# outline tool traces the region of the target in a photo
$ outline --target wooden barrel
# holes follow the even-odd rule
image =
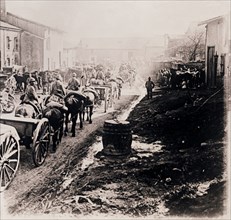
[[[102,151],[105,155],[114,156],[129,155],[131,152],[132,136],[130,123],[127,121],[110,120],[106,120],[104,123],[103,135],[102,137],[103,147],[103,151]]]

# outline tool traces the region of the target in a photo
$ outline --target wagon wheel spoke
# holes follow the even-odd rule
[[[3,183],[4,175],[3,168],[1,169],[0,178],[0,190],[3,191],[4,189]]]
[[[38,147],[36,149],[36,158],[38,162],[41,162],[41,149],[42,148]]]
[[[15,154],[19,152],[16,150],[11,151],[10,153],[6,154],[6,159],[8,159]]]
[[[15,171],[15,169],[14,169],[10,166],[8,164],[4,165],[14,173]]]
[[[40,166],[44,162],[47,155],[48,147],[49,147],[50,139],[49,124],[47,119],[43,118],[44,119],[41,119],[35,131],[34,131],[33,150],[32,154],[33,158],[33,160],[36,166]]]
[[[20,155],[19,143],[17,142],[13,136],[8,136],[3,142],[0,146],[0,152],[2,153],[0,163],[0,191],[2,191],[6,189],[9,185],[13,179],[17,171],[19,163]]]
[[[9,154],[14,147],[16,146],[16,142],[15,142],[10,146],[11,147],[7,149],[6,154]]]
[[[6,170],[6,166],[2,169],[4,169],[6,176],[8,179],[9,182],[10,180],[10,175],[7,169]]]
[[[5,142],[2,146],[2,157],[4,155],[7,150],[9,143],[10,145],[10,140],[11,139],[7,138],[6,137]]]
[[[8,159],[9,163],[17,163],[19,161],[16,159]]]
[[[12,150],[16,145],[17,144],[15,140],[14,139],[14,143],[13,140],[11,138],[7,138],[5,142],[5,146],[6,144],[5,148],[3,144],[2,149],[2,155],[6,154],[6,155],[10,154],[10,153]]]

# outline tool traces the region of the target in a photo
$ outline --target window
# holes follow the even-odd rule
[[[18,65],[18,57],[19,56],[15,55],[14,60],[14,64],[17,65]]]
[[[10,41],[11,41],[9,36],[6,37],[7,41],[6,39],[7,43],[7,48],[9,51],[10,47]]]
[[[10,58],[7,58],[7,66],[10,66]]]
[[[225,55],[221,55],[220,64],[220,72],[221,76],[224,76],[225,72]]]
[[[18,43],[18,37],[14,37],[14,50],[17,51],[18,51],[19,46]]]

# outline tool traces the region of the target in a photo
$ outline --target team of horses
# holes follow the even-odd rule
[[[93,110],[95,105],[99,99],[99,95],[94,88],[94,86],[82,86],[82,91],[68,91],[65,97],[56,96],[55,94],[51,95],[46,95],[41,103],[39,103],[39,111],[33,103],[27,103],[21,102],[15,110],[15,117],[23,117],[40,119],[44,117],[48,119],[50,126],[50,130],[52,134],[52,149],[55,153],[58,143],[61,142],[63,135],[67,135],[69,131],[69,124],[71,121],[71,128],[70,132],[72,137],[76,137],[76,130],[77,120],[79,120],[79,128],[82,129],[83,127],[83,121],[86,119],[91,125]],[[116,99],[119,99],[121,92],[121,85],[123,81],[118,80],[114,78],[108,78],[106,82],[102,80],[97,86],[103,85],[107,85],[109,89],[108,98],[108,102],[110,108],[114,105]],[[27,85],[27,78],[30,76],[27,74],[19,75],[21,74],[15,74],[11,76],[11,84],[14,84],[14,89],[18,89],[23,92]],[[39,75],[35,74],[31,75],[37,80],[37,84],[41,84],[43,78],[35,78]],[[94,84],[94,79],[90,80],[90,79],[86,81],[90,84]]]
[[[61,98],[57,94],[49,95],[44,97],[41,104],[40,102],[41,112],[36,111],[32,103],[20,103],[18,107],[15,110],[15,117],[24,117],[31,118],[40,119],[44,117],[48,119],[49,121],[52,137],[52,148],[53,152],[55,152],[58,144],[61,142],[63,135],[67,136],[69,130],[68,129],[69,122],[72,122],[71,131],[72,137],[76,137],[76,130],[77,120],[79,117],[79,124],[81,130],[83,128],[84,114],[87,114],[87,120],[92,123],[93,108],[95,100],[95,94],[88,89],[87,92],[69,91],[66,96]],[[64,123],[65,125],[65,131],[64,128]]]
[[[63,135],[67,136],[69,129],[69,124],[71,121],[71,128],[70,132],[72,137],[76,137],[76,128],[78,118],[79,120],[79,128],[82,129],[84,120],[86,115],[86,119],[91,125],[92,121],[93,109],[98,99],[98,95],[94,88],[90,87],[86,87],[81,91],[68,91],[65,97],[61,98],[55,94],[51,95],[47,95],[40,104],[41,112],[36,111],[32,103],[20,103],[15,112],[15,117],[20,117],[35,118],[40,119],[44,117],[48,119],[50,125],[52,136],[52,149],[55,153],[58,144],[61,142]],[[114,103],[118,93],[117,88],[116,82],[112,81],[110,84],[110,94],[112,102]],[[52,97],[56,97],[54,102]],[[63,128],[65,123],[65,129]]]

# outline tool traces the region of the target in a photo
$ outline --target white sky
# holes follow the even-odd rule
[[[201,1],[197,0],[191,1],[177,1],[173,0],[169,1],[159,1],[155,0],[151,1],[99,1],[57,0],[6,0],[6,10],[19,16],[39,22],[43,24],[61,29],[67,32],[67,38],[73,42],[83,37],[151,37],[160,34],[182,34],[186,31],[189,24],[194,21],[201,21],[227,13],[230,9],[230,0],[221,1],[217,0]]]

